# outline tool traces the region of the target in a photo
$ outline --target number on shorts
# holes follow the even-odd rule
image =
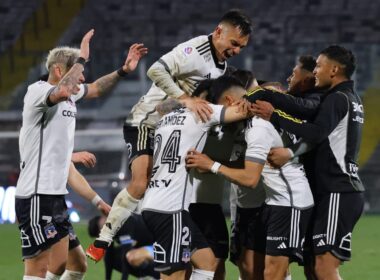
[[[181,245],[188,246],[189,246],[190,242],[190,231],[188,227],[186,226],[184,227],[183,227],[182,231],[183,235],[182,236],[182,240]]]

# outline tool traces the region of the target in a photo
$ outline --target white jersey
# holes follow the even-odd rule
[[[278,169],[271,168],[266,162],[268,154],[271,148],[278,147],[284,147],[282,139],[279,133],[271,123],[260,118],[254,117],[247,121],[247,125],[245,135],[247,146],[245,161],[246,160],[265,164],[262,174],[264,180],[266,195],[266,204],[280,206],[291,206],[300,209],[305,209],[313,206],[313,197],[302,164],[293,162],[286,163],[282,168]]]
[[[234,124],[223,126],[215,126],[209,131],[204,149],[203,149],[202,153],[206,154],[215,161],[222,162],[226,162],[230,159],[235,137],[238,132],[237,126]],[[199,173],[197,172],[194,184],[192,203],[221,204],[223,200],[224,186],[225,188],[226,181],[223,176],[210,173]]]
[[[261,178],[256,188],[251,188],[240,186],[234,183],[231,183],[230,200],[230,205],[233,209],[235,204],[241,208],[256,208],[261,206],[265,201],[266,196],[263,183]],[[231,156],[231,161],[235,161],[243,157],[246,151],[246,144],[244,140],[244,143],[234,143],[233,150]]]
[[[190,203],[193,191],[194,178],[195,174],[194,170],[188,171],[186,168],[185,160],[187,152],[193,148],[199,151],[203,150],[207,135],[208,130],[214,125],[218,124],[224,119],[224,111],[223,106],[217,105],[210,105],[213,110],[210,121],[204,123],[199,121],[191,111],[183,108],[170,113],[164,116],[158,123],[155,132],[152,176],[145,195],[142,207],[142,211],[147,210],[166,213],[171,213],[183,210],[187,210]]]
[[[47,103],[47,99],[49,95],[56,87],[44,81],[39,81],[29,86],[26,94],[24,98],[24,104],[22,116],[23,120],[19,138],[19,143],[21,166],[20,176],[17,183],[16,197],[23,198],[29,197],[35,194],[39,194],[60,195],[67,194],[66,186],[68,177],[69,167],[74,144],[75,120],[77,111],[75,103],[87,93],[87,85],[81,85],[79,93],[71,96],[68,100],[49,107]]]
[[[141,97],[139,101],[132,109],[126,120],[126,124],[133,126],[138,126],[142,124],[154,128],[160,117],[156,110],[156,106],[169,96],[175,98],[179,97],[185,93],[192,94],[199,82],[206,79],[214,79],[224,74],[227,67],[227,62],[219,63],[216,57],[214,48],[211,41],[211,36],[202,35],[180,44],[171,51],[160,58],[157,63],[164,67],[178,87],[174,92],[165,91],[153,83],[147,94]]]

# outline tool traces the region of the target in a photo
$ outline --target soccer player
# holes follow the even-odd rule
[[[49,72],[48,82],[40,81],[30,85],[24,98],[23,121],[19,140],[21,163],[21,171],[16,190],[16,214],[21,234],[22,252],[25,270],[23,279],[45,279],[48,265],[49,271],[57,275],[61,275],[65,268],[68,252],[68,244],[69,224],[64,195],[67,194],[66,186],[73,147],[76,111],[75,103],[82,98],[95,98],[110,90],[120,78],[120,76],[135,69],[139,60],[148,50],[141,44],[136,44],[131,47],[127,58],[122,68],[98,79],[92,84],[83,84],[84,80],[83,72],[85,63],[89,57],[89,43],[95,31],[91,30],[83,38],[79,49],[63,47],[51,50],[47,58],[46,67]]]
[[[316,80],[315,87],[326,90],[325,97],[313,122],[306,123],[287,118],[282,111],[274,111],[269,118],[273,123],[311,143],[317,144],[314,157],[315,175],[315,199],[316,203],[313,227],[313,250],[315,257],[315,272],[318,279],[341,279],[339,273],[339,265],[343,262],[351,259],[351,238],[354,227],[363,212],[364,201],[362,193],[364,188],[358,175],[358,166],[357,161],[361,137],[361,132],[364,121],[364,112],[362,103],[359,96],[355,93],[353,83],[350,79],[355,69],[355,57],[351,51],[341,46],[333,45],[323,50],[317,58],[317,64],[314,70]]]
[[[158,122],[154,140],[155,146],[152,176],[142,204],[142,215],[155,240],[154,247],[154,258],[156,270],[161,272],[161,279],[185,279],[185,272],[191,260],[194,267],[191,279],[213,279],[216,264],[214,254],[205,241],[203,236],[199,233],[188,212],[188,208],[193,194],[194,179],[197,175],[193,172],[188,171],[185,166],[185,159],[188,149],[192,148],[203,150],[208,131],[213,125],[240,120],[247,117],[247,110],[237,110],[237,106],[226,108],[219,106],[211,105],[213,112],[209,121],[204,123],[199,121],[193,113],[186,108],[182,108],[166,115]],[[214,81],[210,81],[209,91],[227,92],[232,95],[236,93],[244,95],[245,91],[237,80],[230,77],[221,77]]]
[[[264,278],[282,280],[286,277],[289,261],[302,261],[302,245],[307,224],[313,204],[312,194],[301,164],[293,162],[286,165],[280,169],[273,169],[266,162],[269,151],[273,147],[283,146],[288,137],[280,134],[271,123],[253,116],[247,123],[245,134],[247,145],[245,156],[244,168],[231,168],[214,161],[195,150],[190,150],[187,159],[187,168],[196,168],[203,171],[212,171],[222,175],[231,181],[240,185],[255,188],[262,174],[266,188],[266,198],[262,213],[261,223],[265,233],[261,238],[260,242],[266,242]],[[234,102],[236,97],[231,97],[228,103]],[[217,95],[213,100],[218,100]]]
[[[242,12],[238,10],[231,10],[225,14],[212,34],[196,37],[178,45],[170,52],[166,54],[153,64],[148,71],[148,75],[154,82],[149,90],[132,109],[124,124],[124,139],[131,152],[129,158],[132,178],[128,188],[121,191],[114,202],[106,223],[95,242],[87,250],[87,255],[98,262],[104,254],[104,249],[108,246],[116,232],[135,209],[146,190],[152,169],[153,159],[153,144],[154,130],[159,119],[159,115],[155,106],[169,97],[178,99],[189,108],[197,113],[204,121],[210,116],[210,109],[206,102],[189,98],[199,82],[206,79],[217,78],[225,73],[227,66],[226,59],[239,54],[242,49],[247,45],[252,28],[250,19]]]

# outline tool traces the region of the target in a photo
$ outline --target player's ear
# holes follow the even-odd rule
[[[222,30],[222,26],[220,23],[215,29],[214,33],[216,37],[217,38],[219,39],[222,33],[223,29]]]

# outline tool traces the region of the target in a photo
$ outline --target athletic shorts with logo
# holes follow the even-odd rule
[[[187,269],[190,265],[190,260],[192,252],[201,249],[209,247],[205,239],[199,229],[194,223],[191,218],[189,212],[184,210],[174,213],[162,213],[145,210],[141,213],[148,228],[153,235],[155,242],[153,243],[154,255],[154,260],[155,270],[165,274],[169,274],[176,271]]]
[[[262,226],[264,230],[266,245],[265,254],[273,256],[288,256],[290,262],[296,261],[302,264],[303,260],[303,247],[306,231],[312,210],[312,208],[302,210],[291,207],[270,205],[264,204],[261,219]]]
[[[228,255],[229,248],[228,231],[226,220],[221,207],[219,204],[197,203],[192,203],[189,207],[189,212],[192,219],[201,231],[207,242],[213,251],[216,258],[227,259]]]
[[[348,261],[351,257],[351,244],[352,232],[363,211],[364,203],[364,198],[362,193],[358,192],[354,192],[350,193],[330,193],[318,196],[316,200],[315,213],[314,212],[315,217],[313,225],[313,251],[314,255],[319,255],[329,251],[337,258],[342,261]]]
[[[244,246],[246,249],[253,250],[259,252],[265,253],[265,239],[260,221],[261,217],[262,207],[252,208],[241,208],[237,205],[236,212],[236,218],[232,225],[230,243],[230,258],[231,262],[235,263],[239,260],[242,249]]]
[[[144,155],[149,155],[153,156],[154,146],[154,129],[148,127],[144,125],[136,126],[131,126],[124,124],[123,130],[124,138],[128,151],[129,164],[131,164],[133,160],[139,156]]]
[[[19,223],[19,228],[21,233],[22,249],[22,255],[23,259],[33,258],[69,234],[69,229],[71,225],[69,221],[69,217],[65,200],[64,195],[35,195],[27,199],[16,198],[16,216]]]

